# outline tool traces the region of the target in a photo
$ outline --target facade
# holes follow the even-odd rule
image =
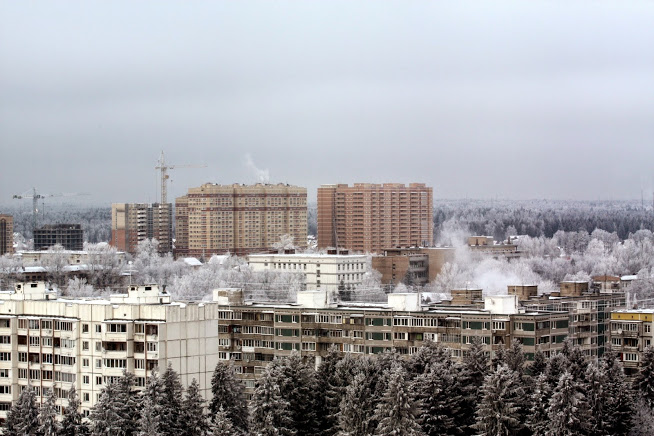
[[[10,215],[0,214],[0,256],[13,253],[13,217]]]
[[[172,242],[173,238],[172,224],[173,218],[172,203],[161,204],[157,203],[152,204],[140,203],[113,203],[112,211],[111,245],[122,251],[128,252],[132,254],[136,253],[138,243],[147,239],[156,239],[159,243],[159,253],[172,253],[173,246]]]
[[[77,224],[52,224],[50,225],[45,225],[40,228],[34,230],[33,234],[34,238],[34,250],[46,250],[50,247],[60,243],[66,250],[82,250],[84,240],[81,225]]]
[[[625,372],[628,376],[633,376],[638,372],[644,352],[647,347],[654,346],[654,309],[641,309],[639,310],[622,310],[616,311],[611,314],[610,325],[610,343],[613,351],[618,353],[622,361]]]
[[[195,378],[199,384],[202,396],[210,397],[211,377],[218,360],[218,304],[214,302],[188,304],[172,303],[170,295],[160,291],[156,286],[130,286],[127,294],[114,295],[108,300],[76,300],[58,299],[56,293],[47,289],[43,283],[18,283],[12,291],[0,292],[0,418],[5,419],[12,402],[17,399],[22,389],[28,386],[35,387],[39,404],[49,389],[54,389],[58,397],[57,404],[65,406],[68,391],[74,385],[81,400],[82,411],[86,416],[98,400],[102,389],[126,370],[135,374],[137,386],[144,386],[152,368],[165,368],[170,361],[186,387]]]
[[[511,243],[511,238],[507,241],[499,243],[495,243],[493,236],[470,236],[468,239],[468,247],[474,252],[497,258],[503,257],[509,259],[519,258],[521,255],[517,245]]]
[[[363,255],[307,254],[261,254],[261,255],[248,255],[248,263],[253,271],[270,270],[304,274],[306,290],[325,290],[331,293],[338,291],[339,287],[346,289],[354,289],[360,285],[364,275],[368,270],[367,256]]]
[[[396,285],[401,282],[410,285],[423,285],[433,282],[445,263],[452,260],[454,256],[454,249],[450,248],[435,248],[413,247],[410,248],[384,249],[382,255],[376,255],[372,257],[372,268],[378,271],[382,274],[381,283],[387,285]]]
[[[346,184],[324,185],[318,188],[318,248],[343,248],[355,251],[381,253],[385,248],[398,247],[429,246],[433,244],[433,189],[421,183],[412,183],[408,187],[402,184],[377,184],[357,183],[350,187]]]
[[[307,197],[306,188],[281,184],[274,185],[260,184],[249,186],[236,184],[230,185],[205,184],[197,188],[190,188],[187,195],[176,199],[176,242],[175,253],[177,257],[206,257],[216,254],[230,253],[240,255],[269,251],[273,246],[285,234],[292,236],[298,248],[305,248],[307,243]]]
[[[19,253],[23,266],[35,265],[39,265],[50,258],[62,255],[66,256],[68,265],[87,265],[94,262],[94,254],[83,250],[65,250],[60,252],[44,251],[24,251]],[[120,251],[115,254],[119,264],[123,264],[126,259],[126,253]]]

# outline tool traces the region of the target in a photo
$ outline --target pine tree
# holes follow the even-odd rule
[[[247,432],[248,426],[248,410],[243,391],[243,384],[235,378],[233,365],[219,362],[214,371],[211,382],[212,386],[212,398],[209,405],[209,409],[212,422],[215,421],[215,416],[222,407],[227,414],[234,427],[245,433]]]
[[[163,434],[162,423],[162,418],[165,399],[163,381],[155,371],[152,371],[150,376],[147,381],[143,396],[139,425],[139,436],[159,436]]]
[[[511,435],[517,434],[523,427],[522,417],[520,411],[520,406],[524,403],[525,397],[519,376],[515,371],[510,370],[506,364],[501,364],[498,368],[486,377],[482,389],[482,399],[476,413],[477,421],[475,426],[480,433],[479,434],[484,436]]]
[[[362,372],[354,376],[351,383],[346,389],[345,394],[341,403],[339,418],[339,436],[362,436],[371,435],[377,424],[373,419],[373,415],[375,408],[374,392],[370,390],[370,385],[366,379],[366,375]]]
[[[60,431],[60,436],[84,436],[89,435],[90,431],[85,423],[79,410],[80,406],[80,401],[73,384],[68,394],[68,405],[64,410],[62,423],[62,427]]]
[[[226,411],[221,407],[220,408],[214,417],[214,421],[211,425],[210,434],[212,436],[235,436],[239,435],[238,431],[236,430],[228,416]],[[196,434],[204,434],[206,433],[194,433]],[[189,435],[195,434],[193,433],[189,433]]]
[[[634,381],[634,388],[639,399],[643,401],[645,405],[651,409],[649,410],[654,410],[654,347],[650,346],[645,349],[641,362],[640,370]]]
[[[122,420],[120,413],[121,407],[119,396],[119,388],[117,382],[113,382],[106,386],[103,390],[98,401],[91,411],[90,418],[92,424],[91,429],[93,436],[107,436],[120,435],[124,434],[121,426]]]
[[[584,396],[580,391],[578,383],[570,373],[566,371],[561,377],[557,386],[549,402],[548,415],[550,428],[547,432],[548,436],[572,436],[589,434],[588,422],[587,419],[589,412]]]
[[[55,436],[59,433],[60,425],[57,420],[56,397],[53,390],[51,388],[46,395],[45,401],[44,401],[39,410],[38,420],[39,422],[39,436]]]
[[[317,387],[316,375],[313,366],[305,363],[297,352],[293,352],[289,357],[280,361],[283,376],[279,380],[280,391],[283,397],[289,401],[291,417],[298,436],[311,436],[315,435],[318,429],[316,424],[317,420],[317,412],[315,398],[315,394]]]
[[[284,398],[281,393],[279,383],[279,379],[284,377],[283,369],[276,361],[272,361],[264,371],[262,376],[257,383],[251,403],[252,433],[258,436],[295,436],[296,434],[291,416],[290,406],[289,401]],[[215,418],[213,423],[216,424]],[[218,412],[222,409],[218,408]]]
[[[598,365],[592,363],[587,367],[584,383],[582,387],[584,396],[590,413],[587,422],[591,433],[595,435],[604,435],[603,431],[605,415],[604,409],[606,397],[605,388],[605,374],[600,369]]]
[[[467,423],[463,424],[468,412],[468,402],[458,393],[460,389],[456,382],[452,368],[443,363],[431,365],[427,373],[419,375],[414,381],[413,388],[415,400],[421,406],[421,411],[417,417],[423,433],[429,436],[452,435],[460,434],[465,430]]]
[[[412,397],[406,381],[406,372],[401,364],[397,363],[390,369],[390,373],[388,379],[388,386],[382,397],[376,409],[375,413],[378,424],[374,434],[381,436],[393,435],[402,436],[418,436],[423,435],[421,428],[416,418],[420,412],[418,406]]]
[[[494,353],[491,360],[491,369],[496,370],[499,366],[507,364],[506,363],[506,349],[502,346],[500,346]]]
[[[19,436],[36,434],[39,426],[38,416],[39,412],[35,403],[35,394],[33,388],[27,387],[20,394],[18,400],[14,402],[8,414],[4,429],[4,435]]]
[[[183,419],[183,387],[180,381],[178,373],[172,369],[172,364],[169,362],[167,367],[161,377],[163,388],[163,399],[161,421],[161,434],[171,436],[179,436],[183,431],[184,426]]]
[[[540,374],[537,378],[531,396],[531,413],[528,417],[527,422],[527,426],[531,431],[533,436],[546,436],[549,425],[547,410],[549,406],[549,401],[552,392],[546,376],[544,374]]]
[[[183,417],[184,429],[182,434],[187,436],[206,435],[209,429],[207,417],[204,410],[204,405],[205,401],[200,394],[197,380],[193,379],[187,390],[183,405]],[[221,413],[226,413],[223,408]]]

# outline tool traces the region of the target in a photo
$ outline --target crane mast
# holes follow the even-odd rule
[[[165,161],[164,151],[161,151],[160,157],[155,168],[156,170],[160,170],[160,185],[161,193],[160,204],[167,204],[167,181],[169,177],[168,172],[169,169],[182,168],[203,168],[208,165],[167,165]]]

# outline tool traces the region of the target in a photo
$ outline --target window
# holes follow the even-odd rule
[[[230,346],[230,339],[225,339],[221,338],[220,340],[219,338],[219,346],[223,346],[227,347]]]
[[[623,360],[626,361],[638,361],[638,357],[637,353],[623,353]]]
[[[0,385],[0,394],[11,394],[11,386]]]
[[[89,350],[89,342],[87,341],[83,341],[82,344],[82,350],[87,351]]]
[[[150,352],[156,352],[157,350],[157,343],[149,342],[147,344],[147,351]]]
[[[87,358],[83,358],[82,361],[82,366],[84,367],[88,367],[89,365],[89,359]]]
[[[0,344],[10,344],[11,342],[11,336],[0,336]]]
[[[52,338],[50,337],[42,337],[41,340],[41,345],[45,347],[51,347],[52,345]]]
[[[8,369],[0,369],[0,378],[9,378],[10,376],[10,370]]]
[[[95,344],[95,350],[98,351],[102,351],[102,343],[98,341],[96,341]]]
[[[90,382],[90,376],[86,375],[83,375],[82,379],[82,383],[85,384],[89,384]]]
[[[89,324],[82,324],[82,333],[89,333]]]
[[[619,346],[622,345],[621,342],[621,338],[612,338],[611,340],[611,344],[615,346]]]
[[[90,393],[85,393],[87,392],[83,393],[83,401],[85,402],[89,402],[90,400]]]
[[[95,383],[97,385],[102,385],[102,377],[100,376],[96,376]]]
[[[492,329],[495,330],[504,330],[506,329],[505,322],[503,321],[493,321],[492,325]]]
[[[134,327],[134,333],[139,334],[143,334],[144,332],[144,324],[135,324]]]
[[[40,344],[40,337],[36,336],[30,336],[29,339],[29,345],[32,346],[39,346]]]
[[[127,329],[127,325],[123,323],[118,324],[114,323],[106,325],[108,327],[107,331],[111,333],[126,333]]]
[[[0,361],[11,361],[11,352],[0,352]]]
[[[102,331],[102,326],[103,325],[99,324],[95,326],[95,332],[97,333],[101,333]]]
[[[27,379],[28,374],[28,370],[27,369],[19,368],[18,371],[18,378],[21,379]]]
[[[96,359],[95,362],[95,368],[96,368],[100,369],[102,366],[102,360],[100,359]]]
[[[52,321],[50,320],[42,320],[41,323],[41,327],[42,329],[51,330],[52,328]]]
[[[41,357],[42,359],[42,363],[52,364],[53,362],[53,355],[44,353]]]
[[[135,369],[144,369],[145,367],[145,360],[143,359],[135,359],[134,361],[135,365]]]

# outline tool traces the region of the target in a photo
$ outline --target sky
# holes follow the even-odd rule
[[[13,204],[11,197],[34,187],[42,194],[89,192],[82,200],[99,204],[158,201],[159,181],[155,166],[162,149],[169,164],[207,165],[202,168],[178,168],[170,171],[169,200],[202,183],[287,183],[307,187],[310,202],[321,184],[367,182],[423,182],[434,188],[434,198],[527,199],[627,199],[652,198],[654,171],[654,1],[259,1],[0,1],[0,204]]]

